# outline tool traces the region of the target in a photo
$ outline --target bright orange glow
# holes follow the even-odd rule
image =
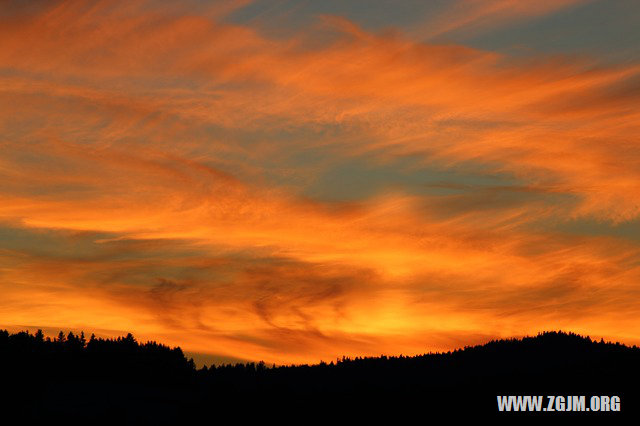
[[[636,224],[640,213],[639,61],[601,62],[595,57],[533,53],[526,58],[440,41],[444,34],[485,31],[512,21],[542,17],[582,3],[575,1],[551,2],[471,2],[468,8],[456,1],[426,31],[373,31],[343,16],[319,16],[313,25],[278,36],[228,18],[250,2],[226,2],[194,12],[160,4],[66,1],[28,7],[9,1],[0,25],[0,327],[84,330],[112,334],[132,332],[140,339],[161,340],[193,352],[278,363],[327,361],[343,355],[414,354],[557,328],[639,344],[640,233],[621,235],[621,227]],[[350,171],[328,184],[322,180],[343,164]]]

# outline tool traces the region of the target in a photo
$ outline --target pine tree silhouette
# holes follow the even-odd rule
[[[285,401],[294,406],[349,406],[362,403],[377,407],[394,406],[421,407],[428,402],[433,409],[456,409],[450,401],[462,402],[479,410],[494,409],[494,396],[504,394],[555,394],[588,395],[594,392],[622,394],[629,398],[639,394],[635,385],[640,382],[640,349],[616,342],[594,341],[576,334],[553,331],[519,339],[503,339],[442,353],[427,353],[417,356],[343,357],[313,365],[269,366],[262,361],[208,366],[197,369],[193,360],[187,358],[179,347],[171,347],[152,341],[141,343],[131,334],[113,339],[99,338],[92,334],[87,342],[83,331],[79,334],[59,332],[55,340],[45,336],[40,329],[34,335],[24,331],[12,334],[5,330],[0,330],[0,371],[4,388],[12,390],[12,395],[2,401],[12,408],[40,419],[62,413],[74,413],[88,418],[106,416],[102,402],[107,400],[136,418],[152,415],[160,422],[171,418],[171,413],[206,413],[212,405],[221,409],[250,403],[265,408],[277,406]],[[78,408],[73,404],[82,401]]]

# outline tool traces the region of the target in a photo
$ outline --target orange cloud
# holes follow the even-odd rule
[[[134,2],[118,9],[110,2],[62,2],[26,10],[12,4],[0,27],[0,152],[0,231],[11,230],[0,251],[1,324],[132,331],[144,338],[161,339],[192,351],[273,362],[305,362],[345,355],[421,352],[557,327],[636,342],[637,242],[631,239],[562,232],[562,226],[577,220],[598,220],[606,226],[637,219],[639,211],[637,129],[638,64],[598,66],[595,60],[540,57],[525,61],[462,46],[418,43],[399,33],[373,34],[342,18],[327,17],[290,39],[270,39],[254,29],[223,21],[235,3],[194,16],[180,9]],[[286,177],[302,186],[319,178],[326,166],[368,156],[374,169],[410,156],[420,169],[470,170],[478,177],[501,175],[507,183],[497,185],[424,182],[423,191],[411,192],[409,184],[343,203],[313,199],[271,177]],[[487,11],[476,6],[437,32],[479,25],[486,19],[546,13],[560,5],[492,1]],[[315,161],[303,160],[319,150],[326,156]],[[331,37],[309,40],[328,31]]]
[[[451,2],[433,19],[421,24],[421,28],[416,30],[415,34],[422,38],[433,38],[454,32],[472,33],[501,26],[512,25],[516,22],[552,13],[570,6],[584,2],[583,0],[538,1],[528,0],[492,0],[488,1],[468,0],[457,0]]]

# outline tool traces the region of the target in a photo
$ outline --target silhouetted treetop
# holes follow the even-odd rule
[[[179,347],[171,347],[152,341],[141,343],[130,333],[123,337],[104,339],[92,335],[88,341],[81,335],[60,332],[55,339],[45,338],[40,330],[33,334],[24,331],[12,334],[5,330],[0,332],[0,369],[4,376],[44,383],[73,382],[136,383],[145,385],[196,386],[210,395],[227,395],[253,393],[285,393],[289,394],[322,393],[347,394],[355,392],[386,392],[392,389],[408,392],[419,392],[472,386],[488,380],[495,387],[519,384],[538,385],[553,383],[585,384],[613,380],[620,385],[635,376],[639,380],[640,348],[615,343],[596,342],[587,337],[559,331],[544,332],[532,337],[494,340],[482,345],[470,346],[443,353],[427,353],[416,356],[343,357],[329,363],[322,362],[314,365],[268,366],[263,362],[239,363],[196,368],[192,359],[187,359]]]

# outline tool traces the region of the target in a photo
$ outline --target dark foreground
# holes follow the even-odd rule
[[[432,419],[464,417],[468,419],[533,417],[540,421],[590,418],[607,422],[640,414],[640,348],[595,341],[571,333],[547,332],[531,338],[502,340],[450,352],[412,357],[387,357],[344,359],[335,363],[271,368],[260,363],[241,364],[199,369],[180,350],[152,342],[140,344],[131,336],[109,340],[70,335],[51,340],[24,332],[14,334],[0,331],[0,371],[2,379],[2,418],[43,424],[62,419],[67,423],[98,424],[214,424],[231,414],[235,420],[268,419],[306,423],[310,421],[379,420],[387,419],[395,424],[413,423],[430,424]],[[563,396],[566,404],[554,402],[551,407],[556,409],[573,407],[567,396],[585,396],[585,408],[590,407],[590,396],[620,396],[619,411],[578,411],[498,412],[497,395]],[[547,408],[550,400],[546,397],[541,409]]]

